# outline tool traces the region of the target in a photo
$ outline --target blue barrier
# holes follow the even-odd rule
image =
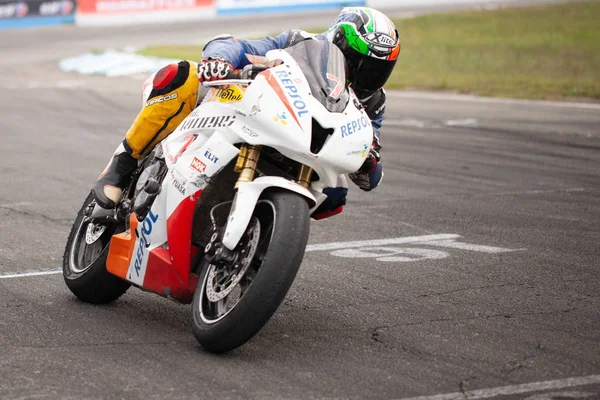
[[[47,17],[30,17],[17,19],[5,20],[0,20],[0,29],[6,29],[29,28],[34,27],[53,26],[62,24],[75,23],[75,18],[74,14],[69,16]]]

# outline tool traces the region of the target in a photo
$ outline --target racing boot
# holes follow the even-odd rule
[[[311,217],[316,220],[320,220],[334,216],[342,212],[346,203],[346,198],[348,191],[348,187],[346,177],[343,175],[339,175],[335,187],[327,187],[323,189],[323,193],[327,196],[326,200],[312,213]]]
[[[96,202],[102,209],[114,209],[121,199],[122,192],[129,182],[133,173],[138,165],[138,160],[129,154],[121,144],[113,156],[107,167],[94,186],[93,190]]]

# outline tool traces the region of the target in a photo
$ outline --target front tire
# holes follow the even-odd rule
[[[84,213],[95,204],[92,192],[86,199],[76,218],[67,241],[63,258],[63,277],[68,288],[82,301],[94,304],[106,304],[114,301],[124,294],[130,286],[129,283],[109,273],[106,269],[106,262],[111,238],[118,230],[117,225],[109,223],[94,223]]]
[[[205,264],[199,278],[192,305],[194,335],[202,346],[210,352],[220,353],[232,350],[244,344],[262,329],[280,305],[294,280],[302,261],[309,234],[310,217],[307,201],[299,194],[281,190],[271,190],[263,193],[256,207],[246,235],[242,239],[239,246],[248,248],[253,254],[248,269],[241,267],[233,272],[237,284],[234,288],[217,285],[217,266]],[[223,300],[215,301],[219,296],[219,289],[222,289],[221,295],[229,293]],[[260,234],[258,239],[252,237],[258,230]]]

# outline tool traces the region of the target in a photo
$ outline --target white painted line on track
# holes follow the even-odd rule
[[[22,206],[34,204],[31,202],[17,202],[15,203],[0,204],[0,208],[9,208]]]
[[[589,376],[577,377],[548,381],[530,383],[492,388],[461,392],[458,392],[428,396],[415,397],[401,399],[404,400],[462,400],[466,399],[473,400],[490,398],[500,396],[513,395],[526,393],[545,390],[560,389],[596,384],[600,384],[600,375],[591,375]]]
[[[357,248],[367,248],[392,245],[405,244],[415,244],[426,245],[487,253],[498,253],[511,252],[525,249],[510,249],[498,247],[478,245],[454,241],[462,236],[455,234],[433,234],[429,235],[403,237],[362,241],[340,242],[335,242],[329,243],[308,245],[305,252],[318,251],[326,251]]]
[[[62,80],[64,81],[48,82],[41,82],[37,81],[18,83],[0,83],[0,88],[3,89],[77,89],[88,85],[87,81],[81,80]]]
[[[510,252],[522,250],[472,244],[455,241],[462,236],[455,234],[431,234],[425,235],[371,240],[312,244],[307,246],[305,252],[324,251],[331,251],[331,255],[347,258],[375,258],[380,261],[387,262],[409,262],[428,259],[441,259],[449,256],[449,254],[438,250],[393,247],[393,245],[418,245],[448,248],[492,254]],[[0,279],[4,279],[59,274],[63,270],[46,270],[48,271],[0,274]]]
[[[388,97],[411,99],[436,100],[441,101],[450,101],[473,102],[497,104],[526,105],[545,107],[566,108],[574,108],[585,109],[600,110],[600,104],[573,102],[565,102],[538,100],[511,99],[505,98],[494,98],[469,95],[463,95],[447,93],[434,93],[422,92],[400,91],[385,91]]]
[[[494,196],[517,195],[526,195],[545,194],[561,192],[565,192],[569,193],[576,192],[584,192],[587,190],[584,188],[572,188],[562,189],[557,189],[537,190],[515,191],[503,192],[487,193],[483,193],[473,195],[475,196]]]
[[[445,121],[445,125],[448,126],[456,126],[461,127],[465,126],[472,127],[477,126],[478,122],[477,119],[471,118],[465,118],[467,119],[463,119],[451,120]]]
[[[390,118],[392,119],[386,119],[385,122],[386,126],[398,126],[411,127],[422,128],[426,127],[427,123],[427,122],[419,120],[413,119],[396,119]]]
[[[51,275],[58,274],[62,273],[62,270],[51,270],[47,271],[33,272],[24,273],[2,274],[0,274],[0,279],[18,278],[25,277],[40,276],[47,275]]]
[[[454,234],[437,234],[435,235],[430,235],[384,239],[359,241],[347,242],[338,242],[308,245],[305,250],[306,252],[317,251],[323,251],[362,247],[381,246],[397,244],[422,243],[428,241],[442,240],[455,239],[460,237],[460,235]]]

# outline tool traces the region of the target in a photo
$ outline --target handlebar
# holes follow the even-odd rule
[[[270,68],[264,65],[256,64],[249,64],[243,68],[241,72],[238,70],[232,72],[227,75],[224,79],[240,79],[251,80],[255,79],[258,74]]]

